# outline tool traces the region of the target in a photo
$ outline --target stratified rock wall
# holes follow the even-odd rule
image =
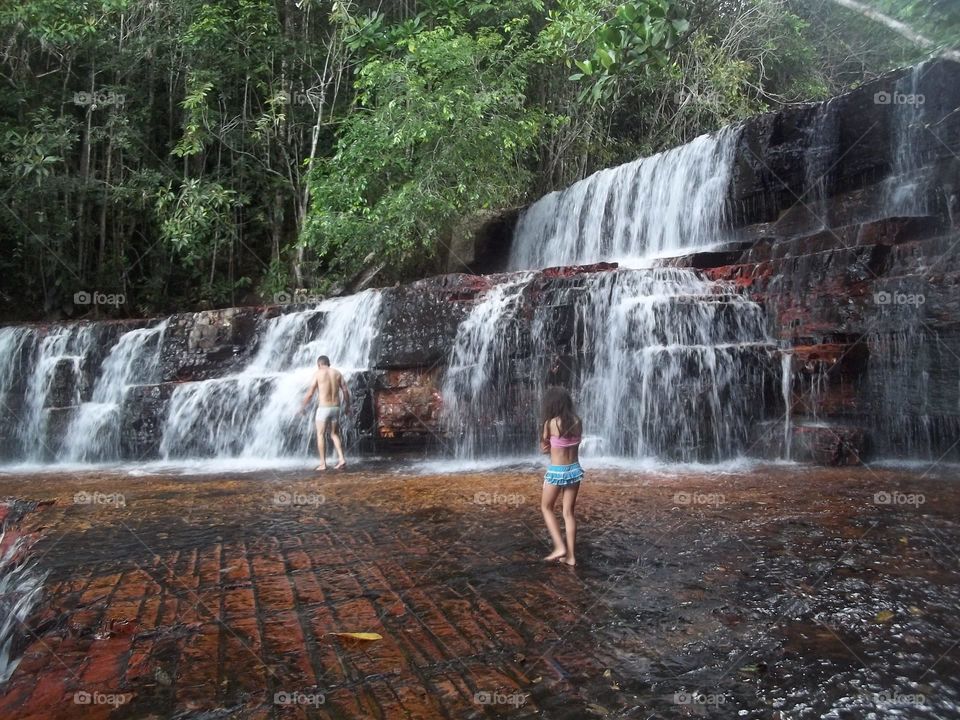
[[[730,193],[734,251],[714,258],[703,252],[686,260],[712,277],[736,282],[767,308],[772,332],[792,357],[791,397],[794,457],[841,464],[875,456],[937,457],[953,452],[960,435],[960,274],[960,64],[940,60],[877,81],[825,103],[765,115],[745,123]],[[782,437],[773,431],[765,441],[768,454],[783,453]],[[811,182],[810,166],[822,170],[820,187]]]

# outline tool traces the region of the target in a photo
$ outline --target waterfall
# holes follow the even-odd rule
[[[829,100],[817,106],[815,118],[809,129],[809,139],[807,149],[804,155],[805,169],[804,193],[800,200],[807,209],[814,227],[819,231],[830,226],[827,200],[831,185],[830,174],[837,162],[840,126],[834,104]]]
[[[766,320],[761,306],[736,293],[733,287],[705,280],[689,269],[663,269],[640,271],[619,271],[598,276],[578,309],[578,327],[583,329],[577,345],[586,361],[576,393],[585,428],[598,452],[605,455],[663,458],[680,461],[712,461],[733,458],[745,451],[751,426],[761,410],[767,355],[773,344],[766,331]]]
[[[885,213],[890,216],[895,215],[910,216],[924,214],[926,202],[925,196],[927,175],[922,169],[923,163],[922,151],[924,136],[928,131],[925,126],[925,98],[919,93],[923,76],[929,67],[929,63],[920,63],[896,81],[893,93],[878,93],[876,98],[885,98],[891,107],[891,129],[890,134],[892,166],[891,175],[885,186]]]
[[[514,269],[530,269],[554,266],[613,261],[629,266],[648,266],[652,258],[669,256],[722,243],[725,218],[725,202],[740,131],[740,126],[729,126],[713,135],[703,135],[684,145],[653,156],[601,171],[562,190],[548,194],[528,207],[518,219],[508,265]]]
[[[586,454],[685,461],[717,461],[746,453],[753,424],[764,413],[764,391],[773,347],[763,309],[729,284],[709,281],[690,269],[652,268],[655,259],[709,247],[724,241],[726,199],[740,127],[729,127],[666,152],[600,172],[532,204],[518,219],[509,264],[517,270],[610,261],[637,268],[582,276],[558,297],[546,301],[540,292],[526,293],[531,276],[525,275],[493,287],[459,326],[443,387],[446,424],[457,442],[457,456],[469,458],[533,446],[538,399],[547,381],[570,385],[587,433],[583,448]],[[555,337],[553,310],[572,305],[574,317],[565,324],[574,337]]]
[[[209,457],[261,459],[309,455],[314,425],[308,416],[299,416],[298,412],[319,355],[328,355],[332,365],[342,371],[348,381],[369,367],[372,345],[379,327],[381,296],[374,290],[347,297],[326,300],[309,309],[282,315],[270,321],[255,355],[242,371],[220,378],[182,384],[173,392],[162,432],[160,454],[166,459]],[[344,429],[349,432],[353,424],[345,422]]]
[[[10,396],[17,381],[23,374],[23,355],[31,343],[35,341],[36,333],[32,328],[22,327],[5,327],[0,329],[0,401],[6,415],[13,411],[10,401]]]
[[[960,424],[954,419],[960,403],[960,370],[955,356],[949,347],[917,322],[898,331],[871,333],[867,338],[869,357],[866,377],[872,405],[873,431],[878,456],[893,457],[942,459],[946,456],[957,458],[957,439],[960,435]]]
[[[506,437],[505,418],[511,405],[508,393],[500,392],[493,387],[501,376],[509,371],[510,350],[517,345],[518,337],[516,328],[509,328],[511,317],[518,307],[531,275],[523,274],[520,278],[492,287],[474,307],[459,327],[449,358],[441,392],[444,399],[443,423],[454,442],[456,457],[464,459],[474,459],[487,454],[501,452],[510,439]]]
[[[37,571],[35,565],[22,561],[26,543],[21,536],[8,545],[0,558],[0,684],[4,683],[10,678],[20,662],[20,658],[14,659],[14,644],[23,627],[39,600],[46,574]],[[8,528],[5,524],[0,534],[0,547],[3,547]]]
[[[29,375],[26,386],[23,417],[18,418],[18,438],[22,457],[36,461],[48,460],[57,455],[58,447],[49,433],[50,413],[49,407],[66,408],[80,405],[86,386],[89,357],[94,345],[93,327],[89,325],[71,325],[54,328],[36,343],[29,362]],[[55,393],[65,394],[70,396],[54,398]]]
[[[792,432],[791,422],[792,420],[792,361],[793,357],[791,353],[786,351],[781,351],[781,393],[785,408],[784,413],[784,447],[783,452],[784,460],[791,460]]]
[[[725,460],[745,453],[753,424],[763,411],[765,379],[775,371],[768,365],[775,346],[767,332],[764,310],[728,284],[708,281],[689,269],[661,268],[600,273],[579,277],[576,284],[554,290],[549,298],[531,288],[529,275],[513,278],[489,290],[459,326],[442,389],[445,422],[460,460],[531,451],[538,429],[538,404],[548,380],[569,385],[585,427],[584,454],[691,462]],[[564,339],[564,323],[556,323],[555,308],[572,308],[572,338]]]
[[[99,372],[93,388],[91,401],[82,403],[75,411],[66,434],[61,455],[64,460],[74,462],[98,462],[120,459],[120,426],[124,400],[130,386],[158,381],[160,351],[167,325],[167,320],[153,327],[136,329],[123,334],[111,350]]]

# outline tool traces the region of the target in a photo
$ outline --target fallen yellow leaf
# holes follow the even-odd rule
[[[886,622],[890,620],[894,617],[895,613],[889,610],[885,610],[876,614],[875,619],[876,623],[882,623]]]
[[[370,641],[381,640],[382,636],[378,633],[366,632],[336,632],[327,634],[357,640]]]

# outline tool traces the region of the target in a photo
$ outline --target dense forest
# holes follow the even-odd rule
[[[378,285],[434,271],[457,224],[478,212],[513,207],[606,166],[663,150],[748,115],[841,92],[890,69],[957,46],[960,6],[955,0],[498,0],[293,1],[282,0],[30,0],[0,6],[0,244],[0,312],[7,319],[137,315],[259,302],[298,290],[321,295],[345,288],[363,269],[379,268]]]

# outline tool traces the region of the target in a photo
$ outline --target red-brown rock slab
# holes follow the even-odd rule
[[[21,662],[0,693],[0,718],[429,718],[748,717],[883,716],[892,701],[905,717],[949,717],[960,701],[960,638],[959,469],[940,465],[814,469],[788,465],[652,471],[597,470],[585,460],[589,472],[578,497],[578,567],[542,562],[549,545],[539,509],[540,478],[535,467],[429,475],[367,467],[324,476],[301,472],[150,476],[98,473],[0,476],[0,496],[57,502],[18,520],[18,532],[37,536],[31,555],[47,576],[44,595],[17,647]],[[71,497],[80,490],[123,492],[126,507],[74,505]],[[323,495],[319,505],[271,504],[279,491]],[[510,502],[477,504],[478,488]],[[377,633],[380,640],[359,640],[343,633]]]

